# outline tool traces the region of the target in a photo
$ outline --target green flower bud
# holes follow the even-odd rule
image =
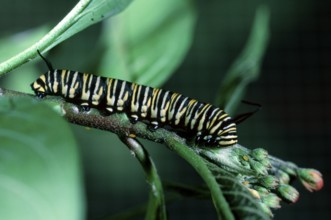
[[[263,187],[259,186],[254,186],[254,189],[262,196],[264,196],[270,193],[270,191]]]
[[[281,168],[282,170],[290,175],[295,176],[296,174],[296,169],[297,165],[295,165],[295,164],[291,162],[287,162],[287,165],[286,166],[282,166]]]
[[[281,198],[287,202],[291,203],[295,203],[299,198],[299,192],[293,187],[289,185],[283,184],[281,184],[277,189],[277,191]]]
[[[272,165],[269,159],[270,158],[265,158],[267,159],[260,160],[261,165],[262,164],[268,169],[272,167]]]
[[[267,195],[262,197],[261,200],[261,201],[269,207],[272,208],[277,209],[281,207],[280,204],[281,199],[275,194],[274,193],[270,193]]]
[[[241,165],[245,168],[248,169],[252,168],[251,167],[249,163],[250,162],[248,162],[244,160],[240,160]]]
[[[251,169],[253,170],[257,173],[261,175],[265,175],[264,176],[268,174],[268,172],[267,167],[266,167],[262,164],[259,162],[252,160],[250,161]]]
[[[312,169],[298,169],[297,173],[300,180],[306,189],[310,191],[310,192],[319,190],[323,187],[324,183],[322,176],[322,175],[319,171]]]
[[[270,208],[264,203],[261,202],[259,203],[262,210],[264,212],[271,217],[273,217],[273,214]]]
[[[256,159],[257,160],[264,160],[268,158],[268,153],[265,149],[259,148],[255,148],[257,149],[253,149],[251,153],[252,157]]]
[[[286,173],[280,170],[276,173],[278,174],[276,175],[279,180],[281,184],[288,184],[290,181],[290,176]]]
[[[258,199],[262,198],[261,197],[259,193],[257,193],[259,192],[251,188],[247,188],[249,192],[250,192],[252,196]]]
[[[266,176],[259,178],[259,184],[263,186],[268,189],[275,189],[279,184],[279,182],[277,178],[273,176],[269,175],[267,176]]]

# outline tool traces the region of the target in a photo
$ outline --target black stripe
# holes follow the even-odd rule
[[[68,87],[66,95],[66,97],[69,97],[70,89],[71,89],[73,85],[72,86],[73,77],[75,72],[73,71],[68,70],[67,73],[68,71],[69,77],[68,81],[67,83]],[[54,81],[54,77],[53,75],[53,79]]]
[[[54,72],[56,71],[52,71],[52,73],[51,71],[49,75],[50,77],[50,81],[48,85],[50,85],[49,88],[50,86],[49,90],[53,92],[51,93],[54,93],[53,89],[54,81]]]
[[[98,92],[99,91],[101,86],[102,88],[102,94],[99,99],[99,101],[98,99],[100,109],[102,109],[106,106],[107,94],[107,86],[106,82],[107,78],[103,77],[100,77],[100,80]]]
[[[54,77],[55,75],[55,71],[57,74],[56,80],[58,83],[58,85],[57,90],[58,88],[57,94],[61,94],[62,90],[61,92],[62,87],[61,78],[61,72],[58,70],[54,70]]]
[[[125,97],[125,93],[128,92],[128,98],[126,102],[125,100],[124,107],[124,111],[127,112],[129,111],[131,103],[132,96],[133,90],[133,83],[129,82],[127,82],[125,87],[124,96],[122,97]]]
[[[91,75],[92,79],[91,83],[91,87],[89,88],[90,94],[89,98],[88,99],[88,103],[92,103],[92,97],[94,93],[95,85],[96,87],[97,76]]]

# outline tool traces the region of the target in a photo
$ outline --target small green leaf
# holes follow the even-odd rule
[[[255,19],[248,42],[239,57],[237,58],[228,71],[218,93],[218,96],[216,100],[216,106],[225,106],[225,110],[232,114],[236,107],[241,100],[247,87],[249,83],[253,81],[259,76],[262,60],[267,46],[269,35],[269,11],[267,7],[261,7],[257,10]]]
[[[103,37],[103,41],[106,47],[106,50],[102,57],[99,72],[105,76],[117,78],[152,86],[158,86],[166,81],[182,61],[186,54],[191,44],[193,36],[193,31],[196,19],[196,15],[191,0],[183,0],[179,1],[175,0],[160,1],[140,0],[136,0],[126,11],[108,21],[105,26]]]
[[[79,162],[77,148],[72,133],[67,125],[61,117],[56,114],[45,105],[27,98],[7,98],[1,97],[0,102],[0,204],[1,209],[0,214],[0,219],[13,220],[21,219],[30,220],[59,220],[81,220],[84,216],[84,199],[82,193],[82,189]]]

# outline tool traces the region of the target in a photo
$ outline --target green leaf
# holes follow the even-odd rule
[[[237,58],[228,71],[218,93],[219,94],[215,102],[217,106],[225,106],[225,110],[230,113],[234,113],[233,112],[240,101],[241,101],[247,87],[247,86],[259,76],[262,60],[266,49],[269,37],[269,11],[267,7],[261,7],[257,10],[255,19],[249,39],[245,47],[239,57]]]
[[[160,1],[140,0],[136,0],[127,10],[110,20],[106,22],[103,37],[103,41],[106,47],[106,50],[102,57],[99,72],[108,77],[112,77],[152,86],[158,86],[165,82],[183,60],[191,44],[193,36],[193,32],[196,19],[196,13],[190,0],[183,0],[179,1],[175,0]]]
[[[75,34],[88,27],[108,17],[116,14],[123,10],[133,0],[80,0],[77,4],[55,27],[42,38],[37,42],[25,50],[0,64],[0,75],[8,72],[31,59],[37,55],[37,50],[43,51],[48,50]]]
[[[84,218],[84,198],[83,198],[79,163],[77,147],[72,134],[68,126],[61,117],[56,114],[45,105],[27,98],[7,98],[1,97],[0,102],[0,203],[1,210],[0,215],[0,219],[13,220],[19,219],[32,220],[59,220],[80,220]]]
[[[115,15],[119,13],[127,7],[133,0],[82,0],[79,2],[88,2],[85,8],[79,12],[76,16],[72,18],[71,25],[63,32],[59,35],[49,47],[53,47],[63,41],[75,34],[96,23],[104,19]]]

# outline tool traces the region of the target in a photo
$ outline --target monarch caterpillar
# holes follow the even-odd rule
[[[41,98],[47,95],[55,95],[64,97],[66,101],[81,105],[83,110],[86,111],[91,107],[111,114],[116,113],[126,113],[132,123],[139,121],[147,123],[150,130],[155,130],[160,127],[162,127],[173,130],[186,137],[193,138],[195,143],[200,146],[208,146],[212,147],[233,145],[237,143],[236,125],[232,119],[221,109],[174,92],[149,87],[117,79],[103,77],[77,71],[53,69],[50,63],[43,57],[39,54],[48,65],[49,71],[42,75],[30,85],[36,95]]]

